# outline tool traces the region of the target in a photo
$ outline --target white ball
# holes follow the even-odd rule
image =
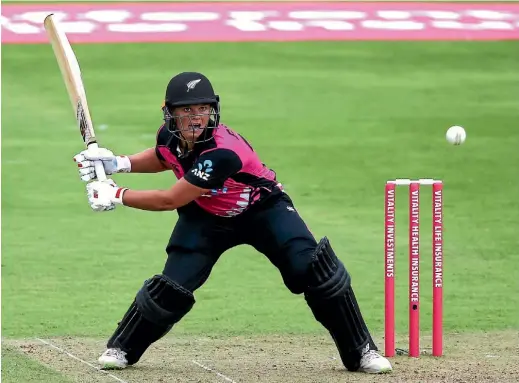
[[[465,141],[466,137],[466,133],[463,127],[459,126],[452,126],[447,130],[446,134],[446,138],[448,142],[454,145],[460,145]]]

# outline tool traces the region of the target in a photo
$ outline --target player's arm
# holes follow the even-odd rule
[[[204,189],[193,185],[188,182],[182,177],[169,190],[124,190],[122,197],[122,203],[126,206],[138,209],[152,211],[165,211],[174,210],[187,204],[209,191],[208,189]]]
[[[128,156],[131,166],[130,172],[135,173],[152,173],[161,172],[169,169],[157,156],[155,148],[150,148],[141,152]]]
[[[236,173],[242,168],[242,163],[239,157],[233,151],[225,149],[217,149],[204,154],[199,158],[190,171],[169,189],[165,190],[132,190],[125,188],[115,188],[105,183],[99,182],[94,185],[88,184],[90,205],[96,210],[95,206],[102,206],[103,201],[108,201],[115,204],[120,204],[142,210],[157,211],[174,210],[187,204],[214,188],[221,188],[227,178]]]
[[[236,153],[227,149],[216,149],[202,155],[184,177],[182,178],[168,190],[151,190],[147,191],[129,190],[124,191],[122,198],[122,203],[127,206],[139,209],[157,211],[174,210],[191,202],[197,198],[213,189],[222,187],[226,179],[239,171],[242,167],[242,162]]]

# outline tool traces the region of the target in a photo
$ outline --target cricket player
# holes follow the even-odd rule
[[[346,370],[370,373],[390,372],[393,368],[387,359],[379,355],[363,318],[352,288],[350,275],[326,237],[316,241],[273,171],[264,164],[252,147],[241,135],[220,122],[220,102],[209,80],[202,73],[184,72],[173,77],[167,87],[163,109],[164,123],[156,133],[156,146],[130,156],[116,156],[107,149],[86,150],[74,156],[82,181],[94,181],[87,184],[87,194],[91,208],[96,211],[111,211],[118,205],[150,211],[177,210],[178,218],[166,248],[167,258],[163,271],[145,281],[107,343],[107,349],[98,359],[103,368],[123,368],[136,363],[150,346],[170,331],[195,305],[194,293],[207,280],[214,265],[225,251],[241,244],[249,244],[266,256],[279,271],[287,288],[294,294],[303,294],[312,314],[332,336]],[[94,166],[96,160],[102,161],[106,174],[126,172],[145,173],[172,171],[178,180],[168,190],[137,190],[117,186],[113,180],[97,181]]]

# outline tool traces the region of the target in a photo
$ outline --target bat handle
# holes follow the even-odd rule
[[[103,181],[107,179],[102,161],[94,161],[94,165],[97,178],[98,181]],[[96,149],[98,148],[98,144],[96,143],[92,143],[87,147]]]

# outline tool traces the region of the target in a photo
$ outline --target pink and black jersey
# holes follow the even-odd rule
[[[251,206],[283,192],[282,185],[277,181],[275,172],[262,163],[256,153],[247,141],[240,135],[221,123],[213,133],[213,139],[207,142],[196,144],[194,150],[186,156],[181,156],[178,148],[179,140],[175,137],[163,126],[157,132],[156,155],[170,167],[178,179],[183,177],[189,182],[199,187],[210,190],[210,192],[196,199],[195,202],[206,211],[217,216],[232,217],[240,214],[245,211]]]

